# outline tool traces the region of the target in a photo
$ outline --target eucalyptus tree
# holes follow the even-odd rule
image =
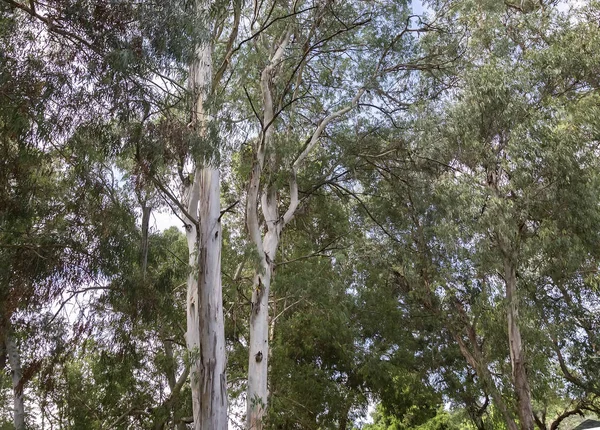
[[[195,429],[227,429],[227,405],[226,358],[221,279],[221,249],[222,241],[220,203],[220,171],[217,158],[209,159],[206,155],[203,159],[194,159],[193,181],[183,183],[187,188],[186,226],[189,255],[190,273],[188,277],[187,322],[186,342],[191,353],[191,381]],[[193,97],[190,127],[202,138],[207,136],[211,113],[208,109],[207,96],[212,91],[213,65],[213,42],[211,35],[207,35],[195,48],[195,55],[190,64],[189,86]],[[206,30],[210,34],[212,26],[202,18],[210,15],[210,6],[208,2],[196,1],[192,12],[198,25],[202,22],[208,24]]]
[[[511,377],[515,392],[520,428],[529,429],[541,420],[534,412],[531,391],[533,376],[527,370],[528,363],[533,363],[535,346],[522,335],[521,330],[536,332],[525,320],[529,307],[535,310],[540,283],[561,284],[566,273],[572,279],[595,262],[598,254],[588,231],[582,237],[579,213],[585,212],[589,214],[585,222],[595,224],[598,219],[594,214],[595,200],[589,198],[572,201],[571,195],[594,195],[597,183],[593,138],[571,138],[561,130],[567,124],[582,131],[591,125],[575,120],[578,111],[587,103],[585,94],[593,88],[585,85],[571,92],[584,98],[576,102],[571,98],[568,90],[561,95],[556,90],[570,84],[574,78],[569,62],[555,64],[564,71],[560,79],[549,80],[538,61],[547,55],[554,56],[556,48],[564,43],[553,41],[571,37],[572,32],[580,32],[554,9],[550,7],[509,13],[508,23],[502,22],[504,10],[489,9],[489,25],[481,29],[483,35],[501,26],[510,29],[522,28],[521,32],[507,33],[503,42],[496,44],[483,37],[482,45],[489,64],[473,68],[473,74],[467,80],[462,102],[451,115],[462,128],[453,144],[462,154],[452,160],[461,172],[468,171],[458,182],[467,178],[481,190],[481,214],[477,223],[486,229],[486,238],[480,241],[478,246],[489,246],[496,253],[483,257],[487,265],[495,258],[503,264],[497,268],[505,287],[507,332],[511,367]],[[547,247],[548,236],[560,237],[568,231],[574,243],[564,248]],[[553,260],[552,266],[568,264],[560,278],[555,271],[550,276],[544,265]],[[527,290],[537,284],[535,297],[528,296]],[[473,127],[467,125],[475,115],[480,118]],[[543,399],[546,394],[538,384],[538,398]],[[575,55],[588,56],[584,49]],[[493,277],[488,275],[487,282],[494,282]],[[586,33],[595,39],[598,35]],[[531,358],[524,357],[527,350]]]
[[[362,348],[355,348],[360,341],[360,329],[356,318],[357,310],[354,296],[347,293],[348,286],[354,281],[354,261],[349,255],[354,236],[349,219],[350,213],[345,201],[330,193],[312,197],[288,228],[285,241],[280,246],[280,260],[276,263],[277,277],[274,282],[270,300],[272,312],[269,330],[271,354],[269,382],[270,404],[265,426],[269,428],[351,428],[353,419],[361,415],[368,404],[360,368],[364,360]],[[319,158],[325,161],[328,155],[322,153]]]
[[[61,66],[65,69],[62,75],[69,88],[59,106],[71,106],[70,112],[63,111],[60,120],[69,118],[73,121],[64,129],[62,139],[82,123],[93,121],[115,127],[119,135],[112,149],[116,154],[132,146],[136,151],[139,177],[153,178],[166,197],[172,197],[167,184],[160,183],[153,166],[144,164],[150,157],[138,150],[143,147],[144,127],[153,128],[147,124],[179,97],[189,100],[180,83],[187,73],[182,70],[190,67],[191,108],[187,112],[189,129],[185,136],[203,139],[208,136],[208,117],[205,113],[207,95],[210,91],[212,75],[212,39],[217,29],[210,21],[227,6],[198,1],[190,11],[189,5],[118,2],[108,4],[93,1],[44,3],[6,0],[2,2],[4,8],[44,36],[38,43],[27,42],[35,50],[47,41],[53,55],[39,56],[48,61],[48,68]],[[180,199],[175,202],[185,221],[189,235],[190,253],[189,323],[188,340],[194,363],[192,372],[195,424],[199,429],[214,418],[219,428],[226,428],[227,399],[224,375],[225,357],[223,335],[220,288],[219,171],[211,168],[218,160],[192,154],[184,149],[177,161],[183,161],[180,171],[181,185],[188,194],[185,206]],[[193,164],[191,179],[183,176],[183,165],[187,166]],[[216,310],[217,323],[207,323],[213,319],[209,306]],[[211,392],[203,390],[205,379],[211,381]],[[219,409],[212,418],[211,404]],[[200,334],[201,327],[208,331]]]
[[[225,427],[227,406],[221,279],[220,157],[224,155],[218,145],[228,112],[247,114],[258,99],[263,103],[252,158],[246,209],[247,225],[260,262],[256,275],[251,325],[248,413],[249,423],[259,426],[267,400],[268,336],[268,291],[275,255],[283,225],[291,221],[299,205],[297,177],[328,128],[355,108],[370,87],[378,94],[395,83],[382,78],[385,73],[408,72],[419,65],[407,63],[406,36],[413,30],[403,2],[364,4],[360,2],[281,5],[277,2],[246,5],[241,2],[194,2],[193,6],[179,4],[129,3],[59,2],[53,8],[43,3],[4,0],[14,12],[28,14],[32,26],[42,29],[54,47],[64,47],[56,61],[71,65],[67,75],[72,89],[93,91],[75,91],[80,102],[92,94],[90,105],[75,116],[74,125],[95,118],[107,126],[114,126],[124,138],[115,139],[113,151],[121,153],[123,140],[134,154],[140,187],[147,178],[183,219],[188,235],[189,258],[187,343],[192,361],[191,377],[195,427]],[[279,218],[278,176],[290,176],[289,204],[284,215]],[[232,101],[222,104],[227,95],[241,96],[245,87],[256,94],[249,106],[236,107]],[[290,146],[279,157],[275,143],[284,134],[290,137]],[[263,202],[260,207],[268,233],[262,238],[259,226],[259,193]],[[402,90],[387,91],[386,97],[402,96]],[[252,83],[246,80],[248,70],[257,70]],[[170,190],[173,183],[182,192],[180,197]],[[180,83],[188,78],[187,91]],[[396,30],[397,21],[405,25]],[[227,90],[230,82],[238,85]]]
[[[151,104],[154,94],[144,85],[148,64],[139,36],[143,29],[131,17],[140,10],[127,3],[105,5],[95,2],[55,2],[50,5],[39,2],[2,1],[0,5],[2,61],[2,196],[2,323],[1,337],[10,348],[10,362],[15,381],[16,428],[24,427],[22,393],[23,387],[37,371],[39,362],[23,360],[15,348],[27,343],[13,341],[16,331],[26,337],[23,326],[54,327],[45,317],[48,308],[64,294],[72,298],[79,293],[104,287],[79,288],[81,283],[101,283],[115,274],[126,243],[130,240],[134,224],[133,211],[119,189],[112,158],[120,149],[121,139],[115,129],[115,121],[126,120],[140,105]]]
[[[28,378],[24,377],[23,361],[17,340],[18,325],[15,316],[20,312],[34,309],[59,293],[61,287],[59,279],[76,275],[81,257],[68,235],[75,230],[70,229],[64,214],[65,197],[67,193],[56,172],[57,168],[43,138],[47,130],[42,120],[47,111],[45,104],[50,98],[50,91],[44,91],[42,80],[45,70],[40,64],[24,61],[19,51],[24,48],[24,39],[31,35],[29,29],[21,30],[21,20],[11,14],[3,7],[0,18],[2,25],[1,39],[3,48],[1,57],[2,71],[0,84],[2,89],[2,110],[0,114],[2,164],[1,169],[1,200],[3,209],[0,217],[1,229],[0,263],[2,267],[0,278],[1,291],[0,296],[0,360],[3,369],[8,360],[12,374],[14,427],[18,429],[25,429],[25,407],[23,390]],[[70,274],[66,261],[73,258],[73,270]],[[48,73],[47,80],[51,84],[56,77]]]
[[[407,97],[397,85],[398,80],[408,79],[411,71],[423,66],[412,57],[410,32],[427,31],[410,19],[406,2],[384,2],[376,3],[323,1],[314,3],[296,2],[287,3],[267,2],[255,6],[254,17],[274,15],[278,19],[268,20],[252,19],[251,27],[256,29],[253,43],[246,46],[247,54],[238,60],[249,72],[237,85],[237,97],[247,97],[247,113],[256,119],[250,123],[251,154],[243,155],[240,160],[251,163],[250,173],[242,163],[241,172],[247,176],[245,217],[248,235],[256,253],[257,264],[254,276],[251,304],[247,404],[247,427],[260,429],[268,399],[269,315],[269,297],[278,248],[283,230],[293,219],[301,204],[298,185],[303,170],[322,146],[322,139],[339,123],[352,124],[362,101],[368,106],[376,99]],[[323,168],[320,183],[341,174],[334,162],[330,169]],[[306,182],[307,189],[319,185]]]
[[[189,376],[189,362],[186,358],[183,322],[185,315],[185,279],[187,275],[187,249],[185,236],[174,227],[161,233],[152,233],[148,238],[148,266],[145,275],[138,259],[138,241],[129,242],[128,258],[121,261],[118,274],[112,278],[101,295],[91,301],[86,310],[87,316],[79,320],[74,344],[63,346],[60,357],[51,359],[43,368],[34,385],[42,420],[46,425],[64,428],[120,428],[131,427],[153,429],[174,428],[183,429],[193,420]]]
[[[370,209],[380,236],[401,253],[392,276],[410,298],[420,297],[418,306],[441,320],[475,374],[484,393],[489,394],[509,429],[556,428],[561,421],[582,408],[595,409],[592,386],[581,392],[573,380],[557,378],[557,362],[562,362],[563,371],[570,372],[559,349],[575,337],[591,346],[594,337],[572,324],[561,342],[556,336],[559,322],[581,312],[581,303],[555,310],[551,318],[543,306],[553,300],[553,288],[571,298],[566,284],[590,298],[594,295],[584,274],[596,270],[598,254],[596,245],[598,180],[595,135],[587,133],[597,125],[594,119],[585,113],[594,102],[595,81],[591,78],[586,45],[597,38],[597,28],[591,25],[594,7],[584,8],[576,15],[564,15],[556,5],[520,6],[490,2],[453,2],[451,20],[466,26],[465,54],[457,66],[453,89],[423,110],[414,110],[413,132],[398,138],[364,155],[382,180],[369,186],[367,193],[388,199],[369,199],[379,210]],[[564,403],[574,400],[573,406],[550,417],[546,414],[558,391]],[[579,327],[596,324],[586,319]],[[573,43],[576,36],[582,43]]]
[[[6,352],[13,379],[15,399],[15,427],[24,428],[27,402],[23,398],[24,390],[46,362],[55,358],[64,342],[60,335],[66,331],[57,318],[63,307],[57,304],[66,296],[72,297],[82,292],[102,289],[102,281],[111,277],[123,256],[119,250],[124,248],[132,235],[128,227],[134,226],[133,214],[125,201],[110,199],[117,196],[115,190],[107,189],[103,172],[98,172],[91,164],[89,169],[66,165],[56,161],[54,151],[40,148],[40,141],[28,139],[32,136],[26,133],[13,140],[8,138],[2,148],[5,162],[13,164],[5,172],[2,197],[8,210],[2,214],[2,333],[4,345],[1,356]],[[34,342],[38,348],[29,347]]]

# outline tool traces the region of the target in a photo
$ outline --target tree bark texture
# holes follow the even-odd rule
[[[15,430],[25,430],[25,412],[23,391],[21,357],[14,337],[10,334],[8,334],[5,339],[6,351],[11,370],[13,393],[13,423],[15,427]]]
[[[263,429],[263,420],[268,398],[268,387],[269,329],[269,294],[275,256],[279,241],[279,228],[275,231],[268,231],[263,242],[264,253],[261,259],[260,270],[254,274],[250,322],[250,338],[247,405],[248,429]]]
[[[523,346],[519,323],[517,285],[515,264],[508,258],[504,258],[504,270],[506,289],[509,347],[512,370],[512,376],[517,398],[520,426],[522,430],[534,430],[534,424],[530,388],[527,375],[526,367],[525,352]]]
[[[220,181],[220,171],[215,165],[215,160],[195,160],[196,166],[193,181],[188,191],[188,214],[192,217],[186,227],[189,256],[190,272],[187,283],[187,332],[186,339],[190,357],[190,379],[192,394],[194,430],[226,430],[228,426],[227,413],[228,406],[226,372],[226,358],[222,299],[221,266]],[[208,41],[197,46],[195,59],[190,66],[189,86],[194,98],[194,106],[191,125],[201,137],[206,137],[208,124],[210,117],[205,111],[206,98],[210,91],[212,75],[212,45]],[[196,11],[201,23],[207,13],[202,2],[197,1]]]
[[[246,220],[250,238],[256,249],[260,262],[254,275],[250,322],[250,334],[247,403],[247,429],[259,430],[263,428],[263,421],[268,399],[268,390],[267,385],[269,346],[269,316],[268,301],[274,262],[280,236],[285,220],[279,217],[277,190],[274,184],[267,183],[261,188],[261,178],[266,162],[271,169],[275,169],[274,151],[266,161],[267,148],[272,147],[274,111],[272,93],[270,83],[274,67],[281,59],[291,35],[291,30],[285,30],[284,36],[269,63],[261,73],[261,88],[263,100],[263,124],[268,126],[262,132],[254,149],[255,157],[248,190],[246,210]],[[263,218],[267,231],[263,238],[259,222],[258,207],[260,197]]]
[[[258,203],[260,183],[260,178],[264,161],[264,147],[253,168],[248,195],[247,210],[247,222],[250,235],[258,253],[260,262],[253,279],[253,288],[251,308],[247,403],[247,425],[248,429],[258,430],[263,428],[263,421],[268,399],[268,369],[269,347],[269,296],[274,264],[284,221],[280,218],[278,208],[277,191],[274,185],[268,185],[261,196],[261,206],[267,231],[263,238],[258,221]]]

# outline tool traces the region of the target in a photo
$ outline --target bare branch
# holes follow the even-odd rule
[[[92,291],[98,291],[109,290],[113,288],[110,286],[97,286],[95,287],[88,287],[71,292],[68,298],[62,301],[58,309],[50,320],[47,324],[49,327],[52,323],[57,317],[67,303],[77,295]]]
[[[288,310],[295,305],[305,300],[302,298],[294,302],[289,305],[285,306],[285,308],[278,314],[271,319],[271,322],[272,324],[281,316]]]
[[[563,421],[570,416],[575,415],[579,415],[584,416],[583,410],[579,404],[578,406],[573,409],[565,409],[552,423],[550,427],[550,430],[557,430],[559,426],[562,422]]]
[[[245,39],[240,42],[234,50],[234,53],[242,47],[246,43],[253,40],[265,31],[272,25],[278,21],[286,19],[290,17],[298,15],[316,8],[316,6],[313,6],[297,11],[278,17],[274,18],[271,22],[261,27],[257,32]]]
[[[221,211],[220,215],[218,219],[218,221],[219,223],[221,219],[224,214],[229,212],[233,212],[232,210],[240,201],[241,200],[236,200],[236,201],[228,206],[228,207]]]
[[[153,183],[172,203],[176,205],[181,212],[190,222],[194,226],[198,229],[198,222],[197,217],[192,216],[189,211],[197,209],[198,200],[199,172],[196,172],[193,185],[190,190],[190,199],[187,210],[183,205],[161,182],[151,175],[150,178]]]
[[[276,267],[281,266],[295,262],[304,260],[309,259],[315,257],[331,257],[323,252],[339,249],[343,249],[344,248],[333,247],[329,247],[340,239],[338,237],[318,250],[306,255],[289,260],[281,262],[276,264]]]
[[[389,237],[393,242],[399,242],[399,240],[394,236],[375,218],[366,205],[358,195],[337,183],[330,182],[326,185],[329,185],[342,191],[348,195],[352,196],[356,200],[358,201],[361,206],[365,211],[370,219],[383,231],[385,235]]]
[[[293,163],[292,167],[297,173],[297,170],[307,156],[317,144],[322,133],[328,124],[347,113],[357,106],[359,99],[365,93],[365,88],[361,88],[352,100],[350,105],[332,113],[323,119],[312,135],[309,142],[306,147]]]

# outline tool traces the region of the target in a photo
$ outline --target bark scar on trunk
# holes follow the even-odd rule
[[[258,314],[260,308],[260,304],[262,300],[262,297],[264,293],[264,285],[263,285],[261,277],[259,275],[256,290],[256,302],[252,303],[252,306],[255,313]]]

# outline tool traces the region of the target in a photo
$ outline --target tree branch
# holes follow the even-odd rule
[[[556,418],[552,423],[550,427],[550,430],[557,430],[559,426],[562,422],[564,420],[570,416],[575,415],[579,415],[584,416],[583,411],[580,405],[579,405],[574,409],[569,410],[567,409]]]
[[[307,156],[317,144],[320,137],[326,126],[333,121],[347,113],[355,107],[356,107],[360,98],[365,93],[365,88],[361,88],[354,97],[351,102],[350,105],[332,113],[323,119],[317,127],[311,137],[309,142],[306,147],[296,159],[291,167],[297,172],[297,170]]]
[[[211,91],[214,92],[222,77],[226,70],[229,63],[234,52],[233,45],[238,34],[239,27],[241,15],[241,0],[234,0],[234,18],[233,27],[229,36],[225,52],[226,52],[223,61],[221,65],[214,76],[213,81],[211,87]]]
[[[198,190],[199,172],[196,172],[194,179],[194,182],[190,190],[190,201],[188,205],[188,209],[186,209],[180,201],[158,180],[154,176],[150,176],[152,183],[167,197],[172,201],[186,218],[198,229],[199,227],[197,217],[192,216],[188,210],[193,210],[195,207],[197,210],[198,198]]]
[[[228,206],[228,207],[221,211],[220,215],[218,218],[218,222],[220,222],[222,217],[225,213],[232,212],[233,212],[232,210],[238,203],[239,205],[240,200],[236,200],[236,201]]]
[[[327,125],[350,111],[355,107],[356,107],[360,98],[364,94],[365,89],[361,88],[354,97],[349,105],[330,114],[323,119],[317,127],[310,138],[309,142],[293,163],[292,166],[290,176],[290,202],[286,211],[283,217],[283,224],[286,225],[292,220],[298,207],[299,202],[298,197],[297,172],[299,167],[308,155],[318,143],[321,136]]]

